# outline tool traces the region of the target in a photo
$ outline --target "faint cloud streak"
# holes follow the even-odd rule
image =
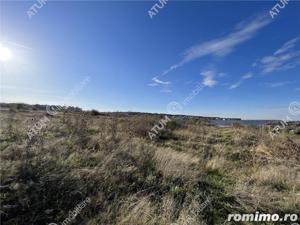
[[[247,73],[241,77],[239,81],[237,83],[233,84],[228,88],[230,89],[234,89],[240,86],[245,80],[250,79],[254,76],[253,75],[251,72],[249,72]]]
[[[293,48],[295,48],[297,43],[300,39],[300,37],[299,37],[292,39],[287,42],[280,48],[273,53],[273,55],[263,57],[259,62],[259,65],[263,74],[267,74],[272,72],[283,71],[291,69],[299,65],[300,63],[300,51]]]
[[[198,58],[210,55],[219,57],[223,57],[234,51],[237,46],[250,39],[261,29],[270,23],[271,19],[265,16],[258,16],[251,20],[245,21],[238,24],[235,28],[233,32],[223,37],[211,40],[191,47],[184,52],[183,59],[178,63],[165,70],[161,75],[165,75],[189,62]]]

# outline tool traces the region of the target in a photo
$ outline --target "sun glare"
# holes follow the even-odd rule
[[[13,55],[11,50],[10,49],[0,45],[0,61],[8,61],[12,59]]]

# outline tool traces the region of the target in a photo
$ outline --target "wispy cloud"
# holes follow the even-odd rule
[[[289,84],[293,82],[288,81],[284,81],[282,82],[271,83],[267,84],[268,87],[273,88],[284,86]]]
[[[249,72],[247,73],[241,77],[239,81],[236,83],[232,84],[229,88],[230,89],[234,89],[240,86],[245,80],[250,79],[254,76],[253,75],[251,72]]]
[[[213,70],[208,70],[201,72],[201,75],[205,77],[204,78],[202,82],[203,85],[208,87],[212,87],[216,85],[217,83],[218,82],[214,79],[216,75],[216,72]]]
[[[152,86],[153,87],[157,86],[162,87],[161,93],[162,92],[169,93],[173,91],[170,88],[171,82],[169,81],[163,81],[157,78],[158,77],[153,77],[152,80],[153,82],[148,84],[148,86]]]
[[[242,80],[249,79],[253,77],[253,74],[250,72],[248,72],[248,73],[243,76],[242,75]]]
[[[221,57],[225,56],[234,51],[237,46],[250,39],[262,28],[271,22],[270,18],[265,16],[258,16],[251,20],[245,21],[238,24],[232,32],[225,36],[220,38],[215,39],[193,46],[186,50],[184,53],[183,59],[177,64],[173,65],[162,73],[163,76],[175,69],[182,66],[187,63],[198,58],[210,55],[215,56]]]
[[[160,80],[156,77],[153,77],[152,80],[153,82],[148,84],[148,86],[152,86],[165,85],[169,85],[172,83],[169,81],[164,81]]]
[[[167,81],[163,81],[158,79],[157,77],[153,77],[152,80],[154,82],[157,84],[168,85],[172,82]]]
[[[149,83],[148,86],[153,86],[151,87],[158,86],[158,84],[156,83]]]
[[[13,42],[5,40],[4,40],[1,42],[5,45],[11,45],[21,48],[28,50],[33,50],[33,48],[20,44]]]
[[[295,49],[297,43],[300,39],[300,37],[299,37],[292,39],[287,42],[280,48],[273,53],[273,55],[263,57],[259,62],[259,65],[263,74],[267,74],[273,72],[279,71],[283,71],[294,68],[295,67],[300,64],[300,51]]]
[[[296,37],[298,38],[295,38],[285,43],[281,48],[277,50],[274,54],[275,55],[281,54],[287,52],[289,49],[294,48],[294,47],[299,39],[300,39],[300,37]]]
[[[234,89],[240,86],[242,82],[238,82],[236,83],[231,85],[229,89]]]

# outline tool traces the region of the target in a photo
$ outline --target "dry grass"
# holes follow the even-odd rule
[[[155,151],[154,158],[155,166],[157,170],[162,172],[163,176],[168,177],[181,177],[188,178],[192,179],[199,170],[201,168],[200,167],[196,165],[199,163],[199,158],[196,157],[188,153],[177,152],[171,149],[167,148],[168,149],[159,149]],[[198,167],[198,171],[194,169]]]
[[[228,213],[241,212],[251,213],[256,211],[286,213],[299,213],[300,205],[300,156],[299,135],[284,134],[273,140],[268,136],[268,131],[245,126],[222,128],[208,125],[206,121],[196,120],[175,121],[164,138],[151,141],[146,134],[161,117],[157,115],[92,114],[87,112],[77,113],[63,113],[50,118],[50,123],[28,145],[26,132],[33,122],[44,116],[44,112],[3,112],[0,117],[1,125],[1,210],[1,220],[9,225],[24,224],[45,224],[62,222],[68,216],[68,212],[88,196],[93,200],[74,220],[72,224],[143,225],[170,225],[174,223],[191,225],[202,224],[223,224]],[[211,204],[202,210],[198,209],[208,196],[211,200]]]

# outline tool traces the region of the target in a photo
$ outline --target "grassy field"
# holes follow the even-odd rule
[[[229,213],[253,213],[257,211],[269,213],[300,213],[300,135],[296,127],[293,134],[287,129],[272,140],[267,127],[263,129],[249,126],[238,126],[223,128],[209,125],[206,120],[196,119],[180,120],[173,118],[154,140],[150,140],[147,133],[163,116],[146,114],[126,116],[121,114],[107,114],[99,115],[89,112],[61,113],[54,116],[46,116],[50,120],[29,142],[27,132],[34,123],[47,114],[41,111],[23,112],[13,111],[1,111],[1,219],[4,225],[41,225],[53,223],[61,224],[102,225],[170,225],[174,223],[182,225],[224,224]],[[72,211],[87,198],[91,199],[72,216]],[[234,221],[225,224],[242,224]],[[260,224],[248,222],[244,224]]]

